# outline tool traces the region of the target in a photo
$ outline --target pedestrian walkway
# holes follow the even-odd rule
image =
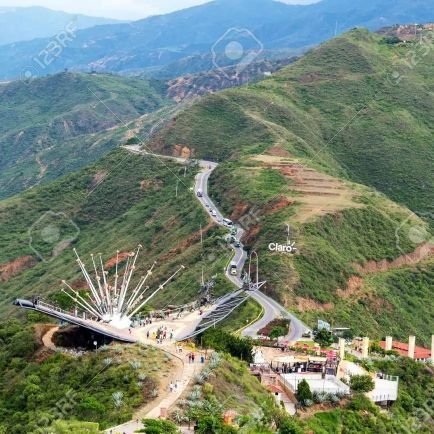
[[[164,393],[162,399],[157,400],[157,404],[150,410],[143,414],[140,410],[136,414],[134,419],[122,425],[106,430],[105,434],[133,434],[138,430],[143,428],[142,419],[149,418],[156,419],[165,414],[175,403],[185,391],[191,383],[192,379],[202,370],[205,365],[200,362],[200,357],[196,357],[194,364],[189,362],[188,351],[184,353],[178,353],[176,344],[170,343],[159,345],[160,349],[167,352],[182,361],[182,369],[179,373],[178,380],[172,383],[177,385],[171,391],[168,387]]]
[[[204,366],[197,362],[193,363],[184,362],[184,367],[182,377],[178,383],[176,388],[173,392],[169,392],[166,397],[162,400],[158,406],[154,407],[151,411],[146,414],[145,418],[158,418],[162,414],[162,410],[167,410],[179,399],[182,394],[187,388],[191,381],[194,377],[200,370]]]

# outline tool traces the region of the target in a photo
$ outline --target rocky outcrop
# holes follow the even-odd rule
[[[176,157],[179,157],[187,159],[192,158],[195,156],[195,151],[194,149],[184,145],[179,144],[175,144],[173,148],[173,151],[172,155]]]

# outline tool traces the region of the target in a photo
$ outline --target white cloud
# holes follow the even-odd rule
[[[62,10],[67,12],[84,14],[94,16],[101,16],[120,19],[137,20],[151,15],[162,14],[189,7],[209,2],[211,0],[0,0],[0,7],[4,6],[15,7],[41,6],[56,10]],[[319,0],[279,0],[283,2],[293,4],[303,4],[312,3]]]

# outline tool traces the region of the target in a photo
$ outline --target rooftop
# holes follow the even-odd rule
[[[405,357],[408,356],[408,343],[404,343],[396,341],[392,341],[392,350],[397,351],[400,355]],[[415,359],[427,359],[431,357],[431,351],[428,349],[421,347],[416,346],[415,349]],[[386,342],[381,340],[380,344],[381,348],[385,349],[386,347]]]

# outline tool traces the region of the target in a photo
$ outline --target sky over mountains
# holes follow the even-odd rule
[[[56,10],[61,10],[70,13],[78,13],[93,16],[101,16],[125,20],[135,20],[144,18],[153,15],[163,14],[182,9],[206,3],[211,0],[113,0],[109,2],[101,0],[94,0],[90,2],[86,0],[13,0],[0,0],[0,7],[5,6],[21,7],[40,6]],[[319,0],[279,0],[285,3],[292,4],[307,4],[315,2]]]

